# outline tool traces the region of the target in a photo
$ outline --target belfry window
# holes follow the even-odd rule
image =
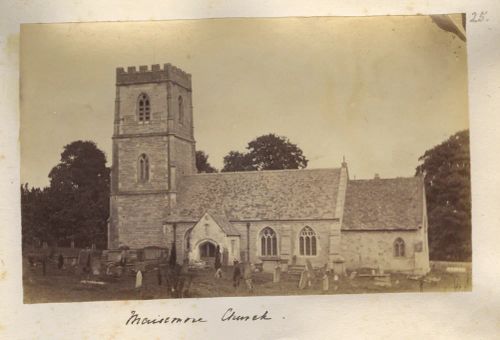
[[[404,257],[405,255],[405,243],[403,239],[399,238],[397,238],[394,242],[394,256],[397,257]]]
[[[180,124],[183,124],[184,122],[184,107],[183,100],[182,96],[179,96],[178,99],[178,119]]]
[[[143,93],[139,96],[138,101],[138,116],[139,122],[149,122],[150,120],[150,100],[148,96]]]
[[[314,230],[308,226],[305,226],[301,231],[299,235],[299,247],[300,255],[305,256],[317,256],[317,238],[316,234]]]
[[[141,154],[138,161],[138,178],[140,182],[147,182],[149,179],[149,160],[146,154]]]
[[[268,227],[267,227],[262,230],[261,235],[261,255],[264,256],[277,256],[277,237],[275,232],[272,228]]]

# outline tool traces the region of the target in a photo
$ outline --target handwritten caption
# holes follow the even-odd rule
[[[193,324],[210,322],[209,320],[198,316],[194,317],[162,316],[159,315],[155,317],[143,316],[135,311],[131,311],[131,314],[125,323],[126,326],[137,325],[148,325],[171,324]],[[268,310],[261,313],[249,315],[239,313],[230,307],[223,313],[220,316],[217,320],[221,322],[243,322],[268,321],[272,319]]]

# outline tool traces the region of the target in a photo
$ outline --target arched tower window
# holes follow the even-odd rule
[[[397,257],[404,257],[405,255],[405,243],[403,239],[399,238],[397,238],[394,242],[393,247],[394,245],[394,256]]]
[[[150,120],[150,100],[147,94],[143,93],[139,96],[138,101],[138,116],[139,122],[149,122]]]
[[[139,181],[143,182],[147,182],[149,179],[149,160],[146,154],[141,154],[139,158],[138,165],[138,175]]]
[[[179,123],[182,124],[184,123],[184,109],[183,98],[184,97],[180,96],[178,98],[178,114]]]
[[[277,237],[275,232],[272,228],[268,227],[267,227],[262,230],[260,238],[261,238],[261,255],[264,256],[277,256]]]
[[[299,235],[299,245],[300,255],[307,256],[317,256],[317,238],[316,234],[314,230],[308,226],[305,226],[301,231]]]

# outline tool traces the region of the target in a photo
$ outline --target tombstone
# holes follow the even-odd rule
[[[355,271],[354,271],[350,273],[349,279],[352,280],[357,276],[357,272]]]
[[[314,270],[312,265],[310,261],[311,260],[306,260],[306,264],[307,270],[309,273],[310,278],[313,279],[315,276]]]
[[[120,266],[116,267],[115,266],[116,271],[116,275],[119,277],[121,277],[122,276],[124,271],[124,267]]]
[[[273,274],[273,283],[278,283],[280,282],[281,268],[279,264],[275,267]]]
[[[244,274],[244,279],[248,290],[251,291],[253,290],[252,270],[251,264],[247,263],[246,265],[245,263]]]
[[[384,276],[382,277],[374,277],[374,283],[376,286],[385,287],[392,287],[390,276]],[[423,280],[419,281],[423,284]]]
[[[299,281],[299,286],[298,284],[299,289],[305,289],[307,285],[308,281],[308,277],[307,270],[303,270],[305,271],[302,271]]]
[[[329,279],[327,273],[325,272],[322,279],[322,287],[323,291],[328,291],[329,289]]]
[[[139,269],[139,271],[137,271],[135,284],[135,288],[140,288],[142,287],[142,283],[143,279],[142,273]]]
[[[91,261],[91,273],[96,276],[100,275],[101,269],[101,263],[100,259],[96,258],[92,258]]]

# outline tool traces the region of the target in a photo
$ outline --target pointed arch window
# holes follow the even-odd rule
[[[184,122],[184,109],[183,98],[184,97],[180,96],[178,98],[178,119],[180,124],[183,124]]]
[[[404,257],[405,255],[405,243],[403,239],[401,238],[397,238],[394,242],[394,256],[397,257]]]
[[[261,255],[264,256],[277,256],[277,236],[275,232],[272,228],[268,227],[267,227],[262,230],[260,238],[261,238]]]
[[[149,180],[149,160],[147,155],[145,154],[141,154],[138,161],[138,175],[139,181],[144,182],[150,181]]]
[[[143,93],[139,95],[138,102],[138,116],[139,122],[149,122],[151,114],[150,113],[151,109],[150,108],[150,100],[147,94]]]
[[[299,235],[299,247],[300,255],[305,256],[317,256],[317,236],[314,230],[310,226],[305,226],[301,231]]]

